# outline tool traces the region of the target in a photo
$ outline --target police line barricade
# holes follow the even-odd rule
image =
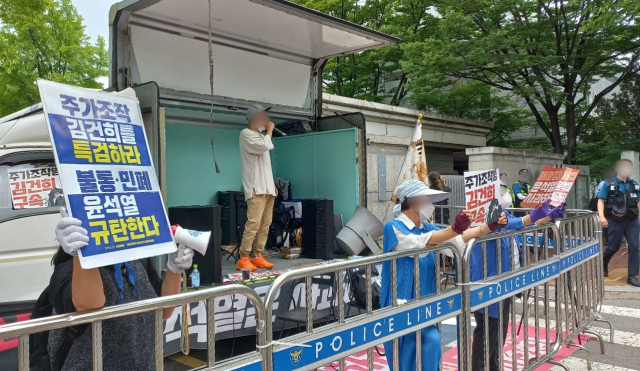
[[[464,310],[463,316],[464,331],[471,334],[471,320],[475,317],[476,325],[473,336],[474,340],[466,347],[461,364],[467,366],[460,369],[469,370],[473,363],[485,370],[511,365],[510,370],[532,370],[545,363],[559,364],[553,358],[562,345],[562,334],[560,322],[554,319],[560,318],[560,307],[555,305],[554,317],[550,311],[550,301],[561,302],[560,291],[551,289],[552,284],[558,287],[560,283],[560,260],[558,256],[551,256],[547,248],[540,248],[538,236],[542,236],[542,241],[548,240],[549,234],[558,235],[558,228],[551,223],[488,235],[469,241],[463,256],[462,265],[467,266],[479,262],[482,266],[481,279],[471,282],[470,269],[462,272],[462,297],[469,297],[469,305]],[[543,299],[544,307],[541,313],[538,303],[530,309],[530,297]],[[532,250],[521,243],[526,240],[527,233],[535,236]],[[534,343],[531,347],[529,324],[534,325]],[[520,299],[522,306],[521,311],[516,308],[516,298]],[[516,352],[518,348],[524,350],[524,355],[519,357]],[[505,243],[508,245],[507,255],[502,253]],[[510,351],[504,352],[505,344],[510,345]],[[508,264],[503,267],[505,257],[509,260]],[[495,366],[490,366],[492,360]],[[522,252],[517,251],[521,246]],[[529,318],[533,311],[533,318]]]
[[[597,337],[600,343],[601,353],[604,354],[604,341],[601,335],[588,329],[594,321],[608,323],[610,330],[610,341],[613,342],[614,333],[612,324],[601,317],[600,313],[602,304],[604,300],[604,287],[602,241],[602,232],[600,223],[596,213],[588,213],[564,219],[556,223],[562,235],[566,236],[561,247],[560,266],[563,283],[560,287],[563,292],[564,300],[561,304],[563,309],[563,325],[565,333],[565,345],[574,346],[586,351],[580,342],[579,336],[585,333]],[[590,357],[587,351],[587,362],[590,369]]]
[[[305,268],[287,272],[277,278],[270,287],[265,297],[266,318],[272,318],[272,305],[281,287],[287,282],[294,280],[305,280],[305,296],[306,324],[304,332],[273,341],[272,321],[267,321],[265,328],[266,341],[265,350],[265,362],[278,371],[303,370],[311,370],[339,360],[339,370],[345,370],[345,357],[367,349],[368,370],[372,371],[374,367],[373,351],[376,346],[389,341],[393,341],[394,371],[399,369],[398,360],[399,350],[398,339],[407,334],[416,333],[416,364],[421,365],[422,356],[420,331],[429,326],[438,325],[445,320],[456,317],[459,324],[462,320],[461,315],[465,304],[459,288],[442,291],[440,287],[440,250],[450,249],[459,261],[459,256],[455,247],[447,242],[432,248],[406,250],[314,267]],[[366,313],[346,318],[343,298],[344,296],[343,273],[353,269],[365,267],[366,283],[372,282],[372,267],[387,261],[391,264],[391,288],[392,306],[373,310],[372,293],[371,284],[367,285],[366,300]],[[335,277],[335,284],[338,317],[334,322],[318,327],[314,319],[314,308],[311,290],[314,277],[331,276]],[[397,274],[397,259],[412,257],[414,264],[413,286],[415,299],[399,304],[396,282]],[[436,292],[426,296],[420,296],[420,275],[419,256],[434,252]],[[468,345],[462,332],[463,326],[458,326],[458,341]],[[439,325],[440,339],[442,340],[441,327]]]
[[[155,369],[159,371],[163,370],[163,308],[174,307],[183,304],[205,300],[207,304],[207,340],[208,346],[206,370],[261,370],[265,371],[271,368],[262,362],[263,355],[265,312],[263,302],[255,291],[243,285],[235,284],[223,286],[174,295],[144,300],[126,304],[103,308],[98,310],[60,315],[31,320],[0,326],[0,340],[14,338],[19,338],[19,371],[29,371],[29,335],[45,331],[49,331],[84,324],[91,324],[92,334],[92,347],[93,371],[99,371],[103,370],[102,337],[102,321],[120,317],[153,311],[155,315],[154,329]],[[235,294],[246,296],[254,305],[257,319],[256,334],[257,351],[236,358],[216,365],[215,355],[214,299],[218,297]]]

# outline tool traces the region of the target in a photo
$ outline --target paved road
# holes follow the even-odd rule
[[[594,330],[604,336],[606,342],[604,355],[600,354],[600,349],[598,341],[594,340],[587,342],[586,349],[590,352],[592,363],[592,371],[635,371],[640,370],[640,289],[627,292],[621,291],[607,291],[602,316],[614,325],[614,343],[609,342],[609,331],[606,324],[597,323],[593,325]],[[562,362],[572,370],[587,370],[586,355],[584,351],[577,351]],[[553,367],[552,371],[563,370],[559,367]],[[628,290],[627,286],[619,289]]]

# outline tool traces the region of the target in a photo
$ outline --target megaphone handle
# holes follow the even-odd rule
[[[181,244],[178,244],[178,247],[177,258],[181,259],[183,257],[185,248],[185,245]]]

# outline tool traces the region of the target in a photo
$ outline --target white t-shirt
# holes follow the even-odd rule
[[[242,169],[243,187],[246,201],[253,196],[253,190],[258,195],[267,194],[275,196],[275,187],[270,159],[269,150],[275,149],[271,137],[254,131],[247,128],[241,131],[239,140]]]
[[[415,234],[405,234],[394,227],[394,232],[398,241],[398,243],[390,250],[394,251],[418,248],[424,248],[435,231],[427,232],[423,225],[418,226],[423,233],[419,235]],[[460,254],[462,254],[466,246],[460,235],[447,241],[453,244]],[[397,219],[404,223],[406,227],[411,230],[417,226],[402,212],[398,215]],[[446,256],[453,257],[453,253],[448,249],[444,249],[439,251]],[[421,257],[426,255],[424,253]]]

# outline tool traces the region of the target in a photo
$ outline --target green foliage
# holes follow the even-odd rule
[[[0,87],[0,117],[39,102],[40,98],[36,83],[37,78],[46,79],[89,88],[102,88],[101,84],[97,82],[96,78],[107,75],[107,65],[108,55],[104,39],[100,36],[93,46],[83,27],[83,20],[70,0],[0,0]]]
[[[406,88],[407,78],[400,65],[404,52],[399,45],[388,47],[332,58],[325,67],[323,77],[325,91],[337,95],[379,102],[387,102],[393,105],[400,105],[409,93]],[[403,38],[407,41],[422,40],[434,32],[435,17],[428,11],[433,4],[433,0],[293,0],[293,2],[360,25]]]
[[[572,163],[577,147],[577,138],[597,104],[629,75],[638,72],[640,53],[640,20],[638,8],[634,6],[603,6],[603,1],[583,0],[500,0],[442,0],[435,5],[442,17],[437,24],[438,30],[423,41],[410,42],[403,47],[408,58],[402,63],[411,80],[424,86],[437,86],[445,81],[477,81],[516,97],[525,104],[557,153],[565,153],[567,162]],[[596,80],[609,81],[591,101],[584,99],[583,93],[591,90],[591,86]],[[566,130],[566,138],[562,135],[561,127]]]
[[[610,99],[603,100],[597,110],[598,115],[589,117],[580,138],[575,158],[576,163],[590,165],[592,173],[600,174],[605,167],[612,166],[614,162],[620,158],[621,152],[627,150],[640,151],[640,139],[638,135],[640,131],[640,76],[634,75],[620,85],[620,93],[616,94]]]
[[[510,135],[521,129],[530,118],[527,110],[520,109],[513,103],[510,95],[501,94],[483,83],[475,81],[453,84],[449,81],[441,85],[432,86],[418,77],[408,82],[408,87],[411,92],[411,100],[418,109],[453,116],[489,122],[493,123],[493,128],[487,136],[487,144],[497,146],[507,146],[507,140]],[[412,73],[409,68],[408,73]]]

